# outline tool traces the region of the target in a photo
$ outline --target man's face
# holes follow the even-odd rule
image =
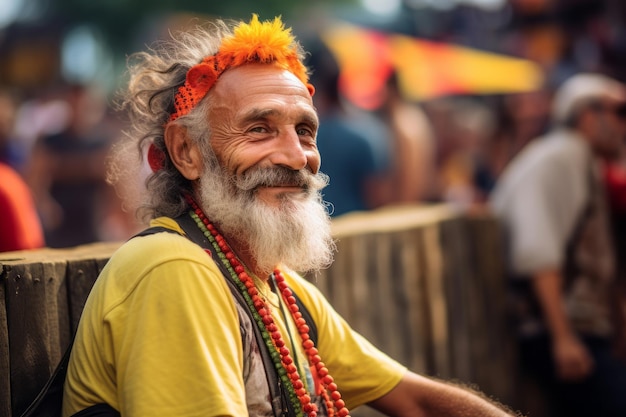
[[[624,103],[608,100],[602,100],[592,105],[590,109],[594,116],[594,121],[592,131],[592,145],[596,153],[603,157],[610,158],[615,157],[620,151],[623,145],[626,134],[626,124]]]
[[[205,153],[204,168],[198,188],[201,205],[208,217],[217,223],[222,232],[245,243],[247,252],[251,253],[258,271],[268,273],[280,263],[299,271],[317,270],[331,263],[334,248],[328,215],[323,203],[320,191],[329,179],[319,171],[320,159],[315,140],[318,122],[308,89],[290,73],[270,65],[251,64],[224,72],[208,98],[214,103],[208,112],[211,152]]]
[[[292,170],[306,170],[316,174],[320,166],[320,157],[316,143],[318,120],[309,92],[305,85],[289,72],[272,65],[252,64],[235,68],[224,73],[211,91],[209,99],[215,103],[209,112],[208,119],[211,129],[211,144],[219,163],[228,174],[239,177],[250,169],[282,167]],[[297,198],[305,196],[307,190],[291,181],[286,180],[281,184],[262,185],[254,189],[257,198],[269,205],[277,205],[286,198]]]

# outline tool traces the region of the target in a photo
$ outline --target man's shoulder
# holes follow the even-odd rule
[[[181,227],[174,219],[167,217],[160,217],[150,221],[149,225],[144,229],[140,231],[130,238],[123,244],[115,255],[122,254],[138,255],[147,254],[161,258],[169,258],[179,256],[188,252],[193,248],[198,246],[185,236]]]
[[[572,158],[585,159],[590,150],[588,143],[577,131],[571,129],[559,128],[549,133],[544,139],[544,151],[555,157],[566,159]]]
[[[129,239],[113,254],[107,266],[117,274],[123,271],[124,275],[129,276],[141,277],[154,269],[168,264],[184,262],[199,263],[205,263],[207,255],[202,249],[179,232],[168,227],[159,226],[153,232],[145,235],[140,234]]]
[[[521,172],[529,178],[533,176],[539,177],[556,173],[567,173],[562,169],[569,167],[574,170],[582,167],[587,160],[588,152],[588,147],[582,138],[572,131],[564,130],[556,130],[535,139],[528,144],[511,162],[508,171]]]
[[[131,238],[114,253],[98,278],[94,287],[103,299],[105,311],[121,304],[133,294],[137,295],[160,287],[159,293],[175,291],[185,291],[190,294],[200,294],[210,287],[212,293],[228,294],[228,288],[218,268],[203,249],[182,235],[166,231],[161,231],[152,234]]]

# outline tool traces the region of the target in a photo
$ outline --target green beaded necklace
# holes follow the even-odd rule
[[[186,198],[193,208],[190,214],[199,228],[212,245],[221,263],[226,267],[231,279],[235,284],[244,298],[261,333],[282,384],[286,389],[289,400],[298,417],[316,417],[318,409],[305,388],[293,359],[271,314],[270,307],[264,299],[259,296],[259,292],[254,282],[223,237],[204,214],[197,204],[190,196]],[[272,278],[286,303],[299,332],[303,348],[320,378],[321,390],[329,416],[349,417],[349,413],[333,379],[325,365],[322,361],[308,333],[309,328],[301,314],[291,291],[285,281],[280,270],[276,269],[273,274]]]

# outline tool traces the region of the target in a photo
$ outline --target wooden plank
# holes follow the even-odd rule
[[[395,237],[387,232],[369,235],[371,251],[368,257],[369,267],[367,284],[369,291],[370,308],[369,313],[369,319],[375,339],[375,343],[382,347],[383,351],[397,360],[401,360],[402,344],[402,336],[398,334],[397,301],[393,289],[397,273],[393,256],[394,242]]]
[[[396,336],[404,341],[404,350],[399,358],[409,369],[422,373],[428,370],[428,360],[433,357],[430,347],[431,333],[429,315],[426,310],[427,302],[427,295],[425,289],[425,270],[424,249],[421,243],[422,228],[418,228],[399,233],[394,251],[400,259],[398,264],[402,269],[393,274],[396,285],[396,302],[394,307],[398,309],[397,326],[397,332]]]
[[[381,338],[377,337],[379,329],[376,325],[372,323],[372,314],[374,300],[372,300],[370,282],[375,246],[373,246],[374,241],[372,235],[364,235],[357,238],[353,237],[349,239],[344,238],[350,245],[350,257],[347,261],[350,269],[349,273],[337,280],[343,282],[341,299],[344,304],[351,306],[349,314],[346,319],[356,330],[384,351],[384,347],[381,343]],[[342,262],[341,258],[337,257],[337,261]]]
[[[472,264],[472,260],[469,256],[467,247],[473,243],[468,240],[463,219],[458,218],[441,222],[439,228],[441,235],[441,241],[440,245],[444,260],[444,276],[445,296],[448,302],[448,317],[450,348],[450,361],[451,375],[462,381],[469,382],[473,380],[473,375],[472,371],[474,363],[471,359],[471,346],[474,341],[479,340],[471,327],[472,322],[471,305],[475,302],[474,272]]]
[[[453,376],[450,364],[450,347],[448,317],[448,305],[445,290],[444,263],[440,246],[440,233],[437,225],[424,226],[422,241],[424,248],[426,271],[425,291],[427,295],[427,307],[429,314],[429,318],[431,322],[431,335],[432,363],[428,365],[429,374],[442,378],[449,378]]]
[[[40,281],[44,286],[47,323],[48,332],[47,349],[49,357],[50,365],[49,371],[51,375],[64,353],[70,339],[70,326],[68,308],[68,295],[66,283],[66,274],[67,262],[56,261],[54,262],[42,263]]]
[[[103,263],[95,259],[77,259],[68,263],[67,277],[68,295],[68,317],[72,335],[76,331],[84,305],[92,287],[103,267]]]
[[[466,218],[469,241],[477,242],[477,244],[468,246],[477,277],[475,284],[480,293],[480,298],[483,302],[476,318],[478,321],[488,317],[488,325],[484,327],[482,351],[475,351],[471,354],[477,358],[477,363],[488,360],[493,366],[486,368],[478,366],[475,370],[475,379],[483,391],[510,405],[515,395],[513,384],[502,384],[503,380],[511,379],[512,372],[515,367],[515,337],[507,322],[507,305],[506,282],[502,236],[499,224],[486,216],[479,216]]]
[[[466,327],[469,331],[471,342],[469,346],[470,350],[467,356],[473,358],[471,373],[466,380],[470,381],[483,391],[489,387],[489,380],[485,376],[493,371],[492,367],[486,368],[480,367],[481,363],[495,363],[498,357],[490,356],[489,347],[489,329],[497,326],[501,317],[486,314],[490,304],[498,301],[487,297],[488,293],[484,290],[486,285],[484,271],[477,265],[484,259],[481,254],[489,244],[487,235],[481,234],[473,234],[468,219],[463,219],[464,231],[467,235],[466,240],[473,243],[465,246],[465,254],[471,257],[472,262],[467,263],[469,271],[466,278],[469,283],[468,292],[467,314],[469,319]]]
[[[49,352],[49,343],[50,333],[46,307],[45,283],[42,282],[43,268],[42,263],[30,263],[32,264],[15,265],[9,273],[6,281],[7,301],[7,318],[9,337],[9,346],[12,413],[18,415],[22,413],[28,405],[30,401],[47,381],[52,364]]]
[[[0,268],[0,279],[1,283],[0,288],[0,416],[11,416],[11,400],[10,377],[9,339],[7,318],[6,313],[6,285],[5,283],[8,278],[8,272],[4,268]]]
[[[489,328],[496,327],[501,318],[496,315],[487,315],[487,306],[496,300],[488,298],[484,290],[485,284],[485,277],[477,266],[480,261],[480,255],[476,253],[475,247],[485,248],[488,243],[485,235],[473,235],[474,240],[470,240],[472,235],[470,234],[467,220],[463,219],[464,232],[467,236],[465,241],[473,243],[465,245],[465,254],[468,258],[466,280],[469,285],[466,286],[467,295],[466,312],[468,319],[466,326],[470,338],[469,351],[466,356],[471,359],[471,374],[467,376],[465,380],[474,384],[479,389],[484,391],[489,382],[485,377],[485,373],[491,373],[496,366],[485,367],[480,364],[488,363],[495,365],[497,358],[489,355]]]
[[[358,267],[362,267],[357,260],[354,260],[355,253],[359,254],[358,247],[354,248],[354,239],[342,239],[338,246],[338,251],[337,258],[329,270],[333,272],[332,279],[329,280],[330,296],[329,300],[336,310],[344,317],[353,318],[349,323],[356,328],[360,328],[360,323],[355,322],[354,318],[359,318],[358,307],[354,301],[354,297],[351,296],[352,292],[351,287],[359,288],[354,282],[358,282],[359,278],[363,276],[363,271]]]

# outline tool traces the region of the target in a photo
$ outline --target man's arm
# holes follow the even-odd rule
[[[535,294],[544,314],[545,319],[551,338],[553,355],[557,376],[564,380],[580,380],[591,372],[593,365],[593,361],[587,350],[571,327],[565,311],[562,293],[563,280],[562,276],[557,270],[548,269],[536,272],[532,278],[532,283]]]
[[[368,404],[372,407],[390,416],[399,417],[407,416],[416,417],[494,417],[519,416],[484,396],[467,388],[461,387],[450,383],[438,381],[421,376],[412,372],[407,372],[397,386],[384,396]]]

